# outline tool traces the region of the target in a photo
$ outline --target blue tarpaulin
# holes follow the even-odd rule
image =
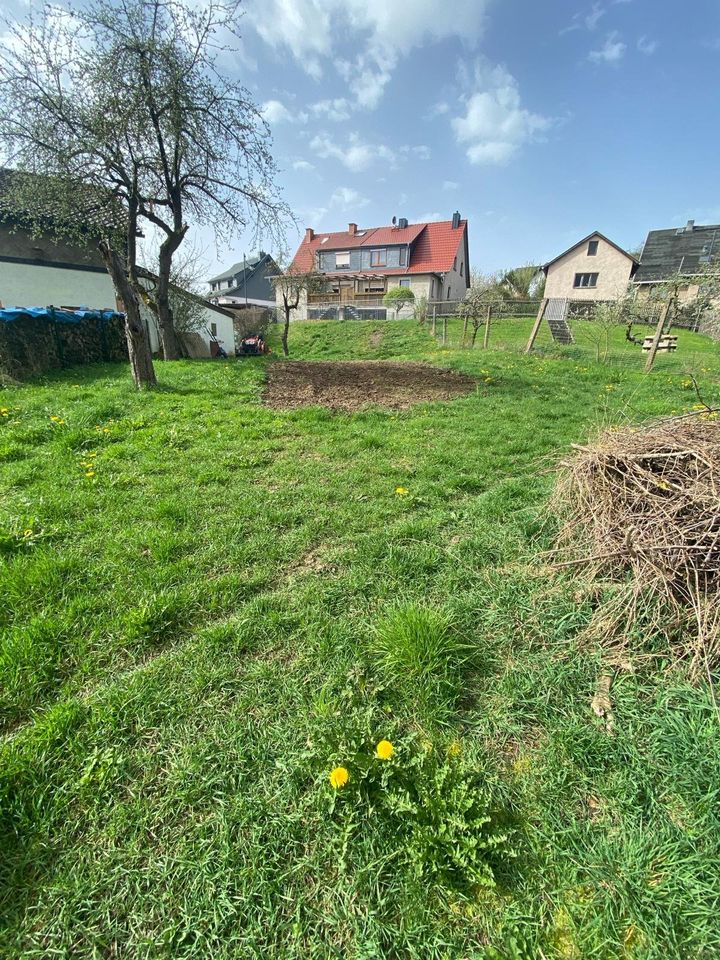
[[[93,319],[107,322],[117,318],[123,319],[125,315],[111,310],[94,310],[90,309],[84,310],[70,311],[48,307],[8,307],[0,310],[0,322],[11,322],[29,317],[49,320],[56,323],[76,324],[88,319]]]

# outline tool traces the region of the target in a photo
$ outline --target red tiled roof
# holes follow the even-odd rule
[[[293,260],[292,267],[300,271],[312,270],[317,252],[323,250],[345,250],[362,246],[373,247],[395,244],[412,244],[409,267],[375,269],[362,271],[379,275],[397,275],[409,273],[445,273],[452,269],[454,260],[467,229],[467,220],[461,220],[458,228],[452,229],[452,221],[446,221],[412,224],[405,228],[388,227],[366,228],[359,231],[362,235],[341,232],[317,234],[309,241],[305,238],[300,245]]]

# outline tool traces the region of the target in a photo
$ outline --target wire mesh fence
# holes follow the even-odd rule
[[[635,318],[630,329],[626,324],[604,320],[590,311],[569,309],[566,318],[572,341],[564,344],[556,339],[548,322],[544,320],[540,325],[530,351],[531,355],[562,357],[575,360],[644,369],[650,344],[657,326],[658,310],[648,310],[645,315]],[[527,349],[541,304],[540,300],[528,301],[510,301],[493,305],[491,310],[467,321],[458,314],[459,301],[445,301],[428,304],[427,314],[423,322],[440,346],[452,350],[469,350],[498,349],[524,353]],[[655,366],[673,372],[691,372],[701,369],[708,356],[720,351],[720,345],[696,329],[674,324],[669,332],[670,336],[663,337],[655,359]]]

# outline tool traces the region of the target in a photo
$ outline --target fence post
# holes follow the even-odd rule
[[[434,338],[436,335],[436,307],[434,304],[433,308],[432,319],[432,326],[431,330]]]
[[[442,341],[443,347],[447,345],[448,318],[445,314],[443,317],[443,336]]]
[[[488,304],[486,318],[483,347],[484,349],[488,349],[490,330],[490,325],[492,313],[492,304]]]
[[[670,301],[663,306],[656,327],[645,367],[645,372],[651,372],[655,359],[659,343],[663,333],[665,324],[670,308]]]
[[[527,354],[531,351],[540,328],[548,302],[548,298],[542,298],[536,319],[531,332],[530,337],[524,352]]]

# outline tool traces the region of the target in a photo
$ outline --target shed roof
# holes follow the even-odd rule
[[[684,227],[650,231],[644,245],[639,267],[633,279],[638,283],[658,281],[665,279],[675,274],[697,275],[720,254],[720,225],[696,225],[691,221]]]

